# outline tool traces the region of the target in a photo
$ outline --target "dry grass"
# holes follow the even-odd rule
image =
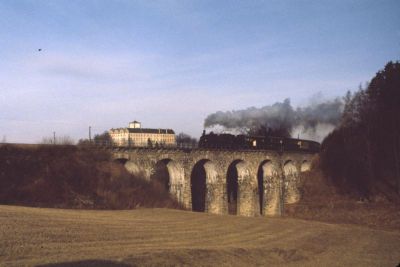
[[[353,225],[338,225],[287,218],[249,218],[233,216],[223,216],[164,209],[143,209],[127,211],[70,210],[0,206],[0,266],[195,266],[305,266],[396,266],[400,261],[400,232],[376,230]]]
[[[393,230],[400,229],[400,201],[390,201],[382,195],[376,195],[373,199],[367,200],[368,199],[361,200],[349,194],[339,194],[336,187],[330,184],[319,168],[314,168],[313,170],[302,175],[302,197],[298,203],[289,205],[285,205],[285,215],[291,217],[301,219],[314,220],[332,223],[342,223],[364,225],[372,228],[379,229]]]
[[[102,209],[132,209],[138,207],[181,208],[180,204],[173,198],[165,188],[154,182],[147,181],[143,178],[130,174],[121,163],[111,162],[111,152],[87,147],[48,145],[10,145],[0,145],[0,204],[20,205],[42,207],[65,208]]]

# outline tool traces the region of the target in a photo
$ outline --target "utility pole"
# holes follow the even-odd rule
[[[89,126],[89,143],[91,144],[92,143],[91,138],[91,126]]]
[[[56,144],[56,133],[57,132],[53,131],[53,144]]]

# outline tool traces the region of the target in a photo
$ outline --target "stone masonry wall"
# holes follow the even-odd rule
[[[114,159],[124,159],[126,168],[135,175],[148,179],[156,172],[155,165],[160,162],[165,163],[169,174],[169,189],[171,194],[188,209],[192,208],[192,193],[191,177],[194,165],[200,163],[205,173],[205,212],[217,214],[228,214],[227,181],[228,167],[234,163],[237,171],[238,190],[237,195],[237,214],[243,216],[259,216],[261,209],[262,216],[278,216],[282,214],[283,205],[297,202],[301,197],[298,188],[298,179],[300,171],[308,171],[313,154],[298,152],[285,153],[281,154],[275,151],[266,151],[246,150],[242,151],[197,149],[193,150],[167,149],[137,149],[117,150],[112,151]],[[262,199],[260,210],[260,194]],[[261,195],[258,187],[261,187]]]

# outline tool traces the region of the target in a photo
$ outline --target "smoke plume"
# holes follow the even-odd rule
[[[290,137],[289,136],[321,141],[329,132],[333,130],[340,121],[343,107],[343,103],[341,99],[336,99],[320,103],[314,103],[304,107],[293,108],[288,98],[282,102],[278,102],[272,105],[266,106],[260,108],[252,107],[243,110],[221,111],[208,115],[204,122],[204,127],[207,128],[218,126],[222,126],[225,130],[244,133],[265,135],[266,134]]]

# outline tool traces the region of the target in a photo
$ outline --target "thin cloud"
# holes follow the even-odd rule
[[[117,81],[131,81],[149,79],[150,76],[144,63],[148,60],[154,59],[153,55],[147,58],[142,55],[138,56],[133,53],[127,54],[119,53],[112,54],[96,53],[87,51],[82,51],[78,54],[42,51],[40,56],[35,55],[30,57],[21,59],[21,66],[25,66],[24,70],[34,70],[40,75],[54,79],[64,78],[67,79],[86,80]]]

